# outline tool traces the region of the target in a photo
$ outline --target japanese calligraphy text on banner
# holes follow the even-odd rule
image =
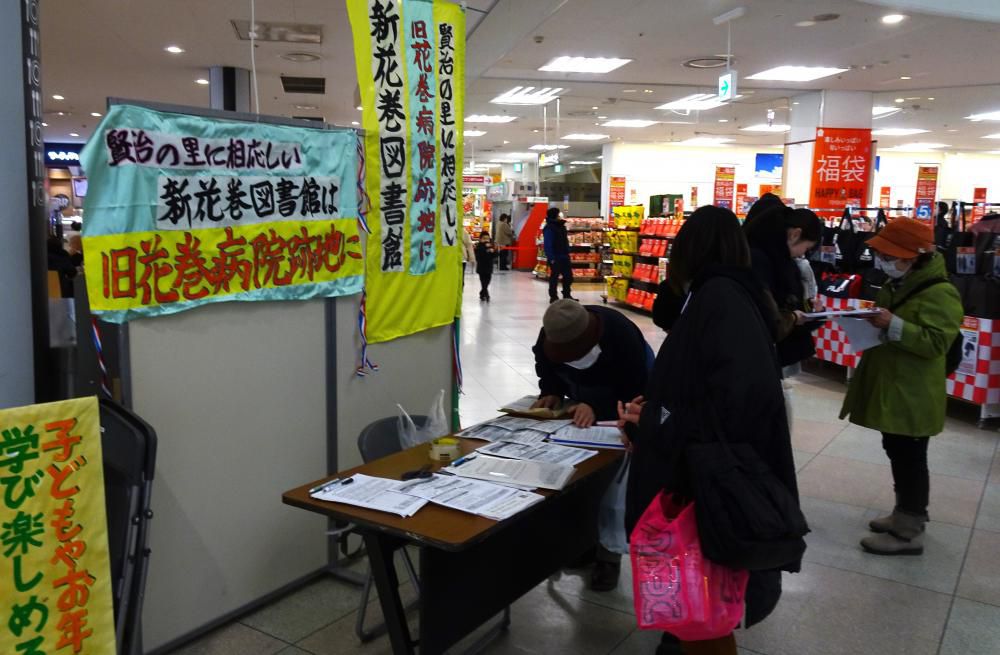
[[[461,224],[465,59],[465,14],[459,5],[439,0],[346,0],[352,28],[366,139],[366,187],[370,202],[370,228],[366,261],[367,341],[382,342],[452,322],[460,309],[461,269]]]
[[[915,218],[928,221],[932,220],[934,213],[934,204],[937,192],[938,170],[938,166],[919,166],[917,180],[916,194],[914,206]]]
[[[735,167],[731,166],[717,166],[715,170],[714,196],[713,203],[716,206],[732,210],[733,206],[735,175]]]
[[[84,653],[98,655],[114,655],[116,650],[98,402],[92,397],[39,405],[0,410],[0,481],[3,487],[3,500],[0,504],[0,550],[3,554],[0,578],[0,598],[4,599],[0,621],[0,653]]]
[[[212,302],[235,300],[289,300],[355,294],[363,287],[363,251],[358,230],[357,135],[353,130],[329,130],[212,119],[156,111],[129,105],[113,105],[80,157],[89,180],[83,236],[90,308],[105,320],[119,322],[138,317],[169,314]]]
[[[861,206],[867,201],[872,167],[871,129],[837,128],[818,127],[815,141],[809,207],[828,210],[817,212],[822,217],[836,217],[848,206]]]

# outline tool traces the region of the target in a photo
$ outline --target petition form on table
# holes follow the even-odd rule
[[[624,446],[621,440],[621,431],[616,427],[595,426],[587,428],[580,428],[571,424],[560,429],[551,437],[550,441],[570,445],[578,445],[592,447],[624,450]]]
[[[571,466],[524,460],[505,459],[484,455],[466,456],[460,465],[448,467],[446,471],[455,475],[493,482],[498,482],[556,490],[561,490],[576,470]]]
[[[329,483],[310,496],[321,500],[346,504],[364,508],[396,514],[405,518],[413,515],[428,502],[418,497],[399,493],[399,488],[407,483],[399,481],[356,474],[351,477]]]
[[[402,492],[431,502],[446,507],[496,520],[502,520],[543,499],[541,495],[526,491],[473,479],[454,476],[436,475],[428,480],[410,483],[401,488]]]
[[[505,442],[496,442],[478,449],[478,453],[508,458],[545,462],[573,466],[596,455],[596,451],[548,443],[532,444],[525,444]]]

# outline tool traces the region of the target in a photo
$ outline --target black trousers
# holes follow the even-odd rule
[[[557,299],[558,280],[561,275],[562,279],[563,298],[571,296],[571,288],[573,280],[572,266],[569,259],[550,261],[549,264],[551,270],[549,282],[549,293],[550,299]]]
[[[906,513],[926,517],[929,501],[930,485],[928,463],[928,452],[929,438],[912,437],[883,433],[883,447],[890,460],[897,499],[897,509]]]
[[[501,250],[499,254],[499,264],[500,270],[509,270],[510,264],[510,259],[511,251],[507,250]]]
[[[492,275],[492,269],[488,270],[479,272],[479,276],[481,284],[481,295],[484,295],[488,293],[489,287],[491,281]]]

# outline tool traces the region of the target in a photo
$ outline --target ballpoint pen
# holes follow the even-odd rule
[[[327,488],[339,482],[339,478],[335,478],[315,487],[311,488],[308,493],[312,494],[323,491]]]

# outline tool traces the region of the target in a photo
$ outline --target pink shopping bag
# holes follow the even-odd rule
[[[633,568],[634,604],[639,628],[669,632],[683,641],[698,641],[720,638],[733,632],[743,616],[745,595],[749,574],[746,570],[733,570],[704,558],[701,551],[693,502],[681,508],[668,493],[661,492],[646,509],[631,534],[630,551]]]

